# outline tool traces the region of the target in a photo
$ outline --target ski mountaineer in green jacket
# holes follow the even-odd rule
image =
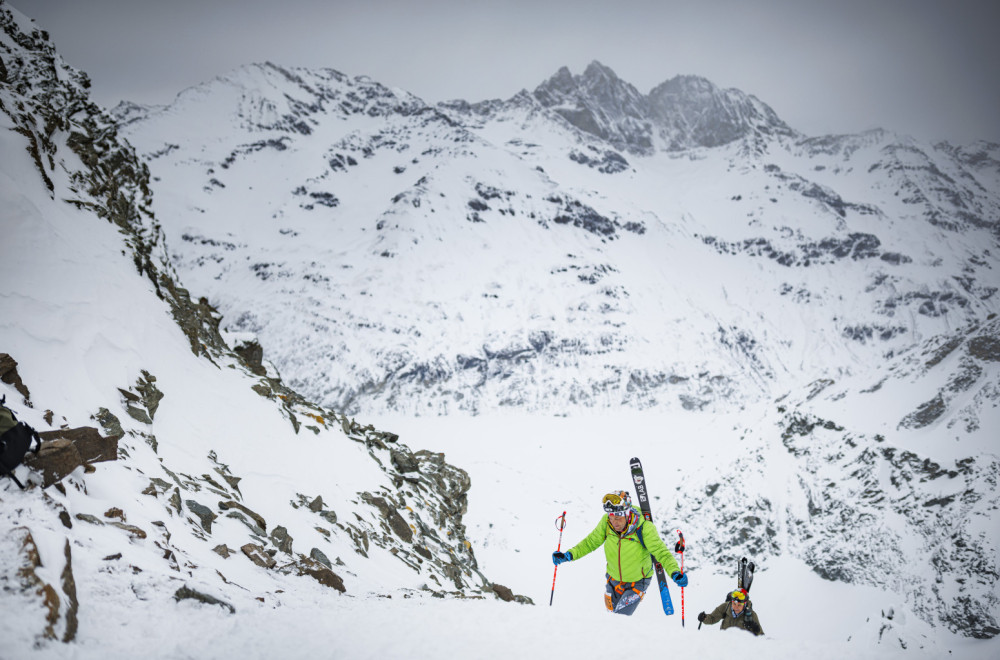
[[[619,491],[603,496],[603,508],[607,513],[590,534],[575,546],[564,552],[553,552],[554,565],[579,559],[603,545],[607,563],[605,605],[610,612],[631,615],[639,605],[654,573],[651,556],[656,558],[679,587],[687,586],[688,578],[680,570],[674,556],[661,539],[655,525],[644,519],[639,510],[632,505],[630,497],[626,491]]]

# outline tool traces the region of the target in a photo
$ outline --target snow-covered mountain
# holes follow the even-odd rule
[[[963,149],[926,145],[883,131],[855,136],[801,137],[754,98],[689,77],[667,81],[645,97],[596,62],[581,77],[562,70],[535,90],[504,101],[427,105],[410,95],[330,70],[306,71],[256,64],[182,93],[168,108],[122,108],[123,133],[148,161],[158,193],[153,205],[167,235],[171,256],[188,284],[208,296],[234,330],[254,333],[292,386],[338,410],[427,414],[515,409],[556,412],[609,407],[725,409],[768,398],[817,379],[863,372],[937,335],[965,327],[997,312],[1000,148],[986,143]]]
[[[252,340],[219,331],[220,317],[204,300],[192,301],[165,255],[162,232],[151,211],[148,168],[119,136],[111,117],[87,99],[88,77],[66,65],[44,33],[7,5],[0,5],[0,190],[2,230],[0,265],[0,392],[20,419],[37,428],[46,442],[16,470],[29,489],[21,492],[11,479],[0,479],[0,576],[4,657],[15,657],[46,640],[73,641],[81,630],[87,643],[100,645],[108,621],[122,627],[129,616],[156,621],[178,601],[191,600],[220,604],[228,610],[273,610],[291,593],[300,598],[420,596],[525,599],[488,580],[479,569],[462,521],[470,482],[466,472],[446,462],[440,453],[412,450],[395,435],[310,403],[286,386]]]
[[[293,386],[335,409],[370,415],[518,411],[572,414],[590,410],[747,410],[746,447],[723,471],[709,463],[693,498],[678,496],[677,519],[692,505],[706,512],[700,532],[719,553],[737,543],[762,560],[792,552],[828,579],[899,587],[919,615],[976,636],[997,629],[992,615],[972,616],[985,604],[995,604],[996,457],[989,441],[997,430],[998,372],[993,344],[997,341],[1000,146],[927,145],[886,131],[811,138],[797,134],[757,99],[689,76],[667,81],[644,96],[596,62],[581,77],[562,70],[536,89],[505,101],[432,105],[368,79],[266,64],[249,66],[180,94],[169,107],[122,111],[124,133],[149,162],[172,261],[188,283],[218,306],[230,330],[251,333]],[[792,485],[768,480],[776,461],[803,475]],[[942,449],[924,438],[957,438],[958,451]],[[958,577],[958,586],[940,586],[941,570]],[[930,364],[943,345],[952,358]],[[844,548],[849,529],[865,532]]]
[[[184,92],[169,107],[118,106],[114,120],[86,100],[87,77],[66,65],[41,31],[0,3],[3,249],[0,272],[2,391],[25,419],[57,441],[86,426],[117,443],[117,461],[82,465],[53,485],[39,463],[18,472],[36,486],[23,493],[1,482],[3,597],[27,614],[3,621],[6,639],[74,638],[92,655],[113,621],[163,617],[183,623],[204,615],[174,602],[223,600],[250,622],[332,608],[342,632],[368,612],[431,621],[383,596],[516,597],[485,574],[537,599],[548,596],[551,508],[590,511],[631,454],[644,456],[655,484],[654,519],[686,528],[692,578],[723,593],[734,556],[751,555],[762,568],[756,603],[772,612],[773,657],[802,655],[802,636],[844,635],[812,655],[953,647],[943,630],[980,638],[996,636],[1000,323],[997,315],[1000,145],[928,145],[884,131],[848,136],[803,137],[756,98],[691,77],[675,78],[644,95],[596,62],[580,77],[565,71],[512,99],[430,106],[408,93],[335,72],[253,65]],[[458,413],[545,413],[521,429],[493,415],[455,436],[433,431],[417,451],[369,422]],[[492,610],[476,635],[501,638],[491,656],[504,652],[506,624],[543,637],[554,622]],[[567,648],[585,650],[595,625],[567,576],[588,570],[573,565],[559,573],[580,618]],[[789,593],[854,603],[818,628]],[[355,634],[351,648],[374,655],[389,642]],[[690,587],[689,619],[714,598]],[[693,647],[692,652],[725,654],[727,647]],[[552,427],[552,415],[582,422]],[[227,627],[225,606],[210,621]]]

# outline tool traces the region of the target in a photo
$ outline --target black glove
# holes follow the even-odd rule
[[[698,614],[697,619],[699,622],[703,622],[707,616],[705,612],[703,611]]]
[[[756,635],[760,633],[760,627],[757,623],[752,620],[747,620],[745,623],[745,629],[752,633]]]

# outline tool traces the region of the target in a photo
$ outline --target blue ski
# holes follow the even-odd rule
[[[641,511],[646,521],[652,522],[652,518],[642,465],[638,458],[631,458],[630,463],[631,473]],[[659,590],[664,611],[666,615],[672,615],[674,610],[665,573],[661,565],[654,557],[653,564],[659,586]]]

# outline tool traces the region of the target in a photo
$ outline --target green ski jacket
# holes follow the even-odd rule
[[[654,524],[645,520],[640,512],[634,508],[638,521],[627,528],[620,535],[613,529],[607,516],[603,516],[601,520],[592,532],[575,546],[568,550],[574,562],[603,545],[607,564],[607,573],[612,579],[625,582],[634,582],[653,575],[651,555],[659,561],[668,576],[680,570],[677,562],[672,553],[662,541]],[[643,541],[640,542],[638,531],[641,527]]]

